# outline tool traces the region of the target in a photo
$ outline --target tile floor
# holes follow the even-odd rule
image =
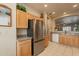
[[[54,42],[49,42],[49,44],[47,48],[45,48],[45,50],[41,53],[37,56],[79,56],[79,48],[69,46],[61,44],[53,43]]]

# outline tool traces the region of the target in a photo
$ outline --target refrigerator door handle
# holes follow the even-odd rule
[[[39,40],[33,42],[36,43],[37,43],[44,40],[45,39],[41,39]]]

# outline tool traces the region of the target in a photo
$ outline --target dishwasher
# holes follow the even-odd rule
[[[59,43],[59,34],[57,33],[53,33],[52,36],[52,41],[56,43]]]

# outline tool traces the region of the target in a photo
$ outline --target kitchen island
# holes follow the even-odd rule
[[[79,32],[68,32],[58,31],[56,32],[52,32],[52,35],[57,34],[59,35],[58,39],[58,43],[71,46],[79,47]],[[52,38],[52,40],[53,40],[53,39]]]

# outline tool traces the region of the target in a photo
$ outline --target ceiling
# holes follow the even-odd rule
[[[79,5],[78,3],[77,5],[78,5],[76,8],[73,8],[73,5],[77,3],[26,3],[27,6],[33,9],[39,11],[37,12],[43,13],[44,11],[48,13],[56,12],[55,13],[54,15],[53,13],[53,17],[63,15],[64,12],[70,13],[71,12],[76,12],[76,9],[78,12],[79,8],[78,9]],[[47,4],[49,6],[45,8],[44,5]]]

